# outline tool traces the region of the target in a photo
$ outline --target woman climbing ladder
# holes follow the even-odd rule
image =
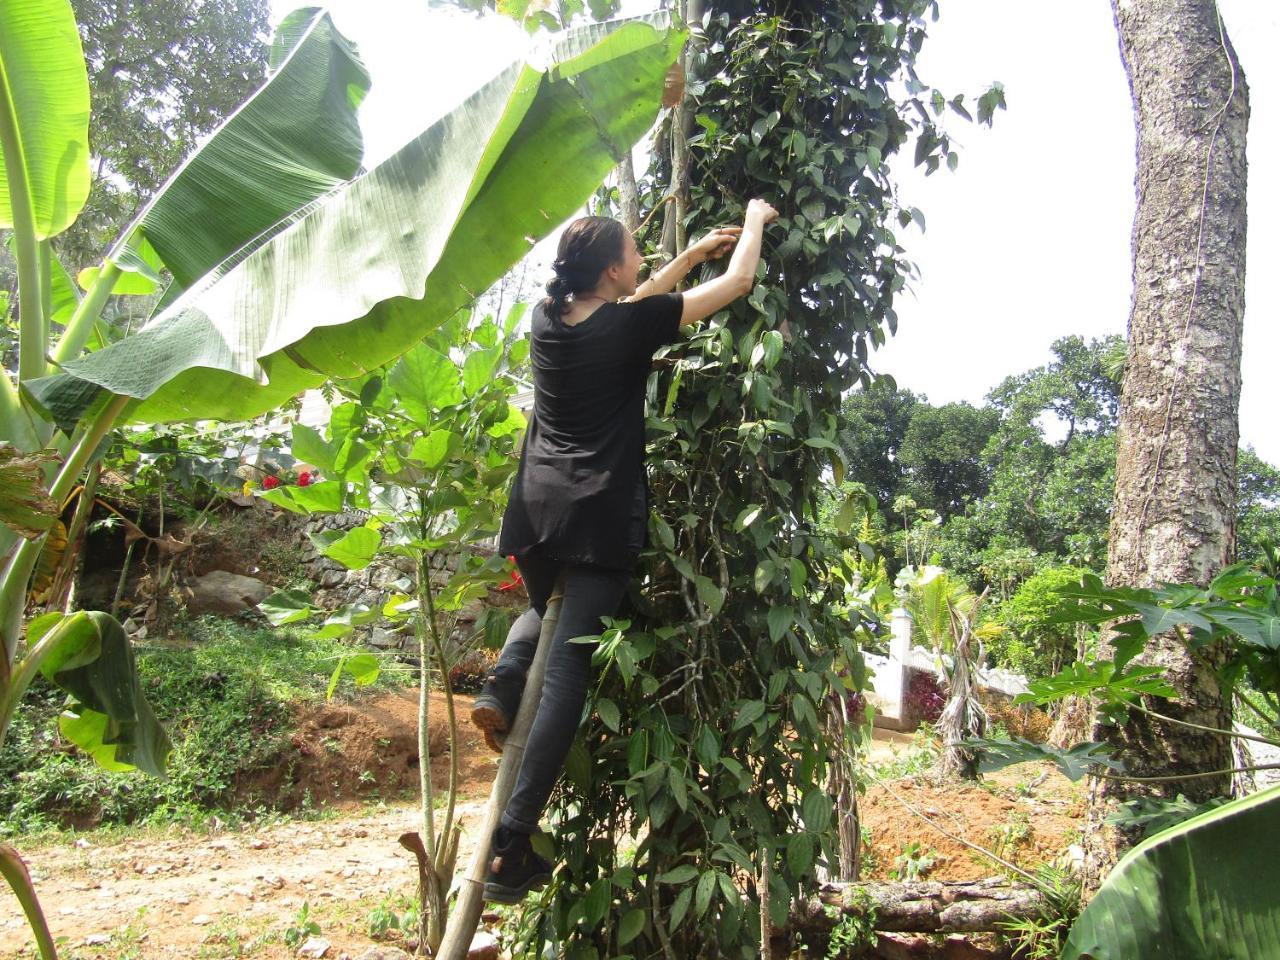
[[[498,661],[475,702],[471,717],[495,751],[516,715],[552,588],[563,577],[563,598],[538,707],[516,783],[490,847],[492,858],[484,890],[485,900],[513,903],[550,880],[551,864],[533,852],[530,841],[572,744],[586,697],[594,645],[569,643],[571,638],[601,634],[601,618],[615,614],[647,535],[648,491],[644,460],[644,390],[654,352],[678,339],[680,327],[704,319],[752,290],[764,229],[778,214],[766,201],[751,200],[743,226],[714,230],[637,288],[641,254],[621,223],[593,216],[576,220],[562,234],[547,297],[533,310],[531,357],[535,386],[534,408],[502,528],[500,552],[515,557],[530,598],[530,608],[513,625]],[[722,257],[736,246],[725,274],[682,293],[670,292],[698,262]]]

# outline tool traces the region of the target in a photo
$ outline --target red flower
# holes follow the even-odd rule
[[[299,475],[297,482],[297,486],[302,487],[308,486],[314,481],[311,473],[303,470]]]
[[[504,582],[499,585],[499,590],[504,591],[509,591],[523,584],[523,579],[515,565],[516,558],[509,555],[508,560],[511,564],[513,568],[510,573],[510,579]]]
[[[282,484],[278,477],[268,475],[263,479],[263,488],[268,490],[276,488]]]

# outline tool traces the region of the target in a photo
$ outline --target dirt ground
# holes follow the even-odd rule
[[[304,715],[293,743],[298,756],[245,789],[273,787],[283,796],[309,797],[322,820],[286,820],[234,830],[62,834],[42,843],[22,845],[64,960],[142,960],[146,958],[285,958],[299,955],[285,939],[304,925],[298,916],[303,907],[330,946],[326,958],[357,957],[375,943],[369,927],[406,908],[415,886],[416,866],[396,838],[420,826],[411,799],[417,784],[416,699],[408,692],[381,696],[352,706],[324,706]],[[994,775],[983,785],[940,789],[918,775],[871,787],[861,799],[861,815],[872,841],[865,868],[869,879],[888,877],[909,843],[919,844],[916,859],[934,858],[926,876],[938,879],[967,879],[995,875],[992,864],[931,825],[990,849],[997,846],[1006,858],[1026,868],[1059,858],[1078,838],[1084,804],[1077,788],[1051,770],[1025,766]],[[478,733],[465,723],[461,771],[461,822],[465,833],[479,818],[496,765]],[[0,894],[0,958],[35,956],[15,898]],[[432,774],[438,785],[448,774],[448,756],[443,750],[443,702],[433,701]],[[907,737],[885,733],[873,746],[872,762],[884,763],[913,749]],[[458,697],[458,712],[465,721],[471,698]],[[459,864],[470,859],[470,837],[464,838]],[[400,935],[393,929],[380,942],[395,943]]]

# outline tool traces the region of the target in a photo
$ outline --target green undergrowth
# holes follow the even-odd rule
[[[317,640],[290,628],[272,629],[236,621],[208,617],[176,623],[163,644],[142,644],[136,647],[140,675],[149,699],[175,743],[166,778],[105,772],[59,737],[56,720],[64,695],[42,680],[32,686],[16,716],[0,755],[0,838],[38,834],[49,830],[132,824],[202,826],[216,818],[229,826],[272,813],[264,807],[248,808],[237,803],[236,784],[249,773],[279,761],[297,707],[322,702],[335,657],[351,648],[336,640]],[[404,666],[388,660],[374,686],[357,694],[345,679],[335,698],[340,699],[398,687],[412,679]]]

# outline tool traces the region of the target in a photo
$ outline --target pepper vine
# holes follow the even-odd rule
[[[860,616],[850,610],[845,588],[867,548],[851,535],[833,538],[816,530],[820,493],[844,472],[836,440],[841,396],[871,379],[867,353],[896,329],[894,298],[914,272],[894,232],[921,216],[898,201],[886,161],[909,146],[930,170],[956,161],[939,116],[948,109],[968,118],[964,97],[946,98],[919,82],[914,65],[936,4],[927,0],[876,0],[751,3],[718,0],[702,20],[686,90],[697,122],[690,138],[688,236],[738,220],[751,196],[764,196],[782,213],[767,233],[760,274],[754,291],[669,350],[649,380],[649,460],[655,507],[647,552],[627,616],[606,633],[596,656],[600,684],[552,807],[561,867],[550,889],[523,915],[522,934],[530,948],[572,958],[759,956],[762,899],[779,929],[822,865],[837,862],[829,763],[838,726],[822,719],[851,684],[861,685]],[[667,124],[640,188],[647,207],[661,203],[673,178],[669,142],[684,133]],[[998,85],[978,99],[978,118],[987,123],[1004,98]],[[643,240],[656,249],[660,217]]]

